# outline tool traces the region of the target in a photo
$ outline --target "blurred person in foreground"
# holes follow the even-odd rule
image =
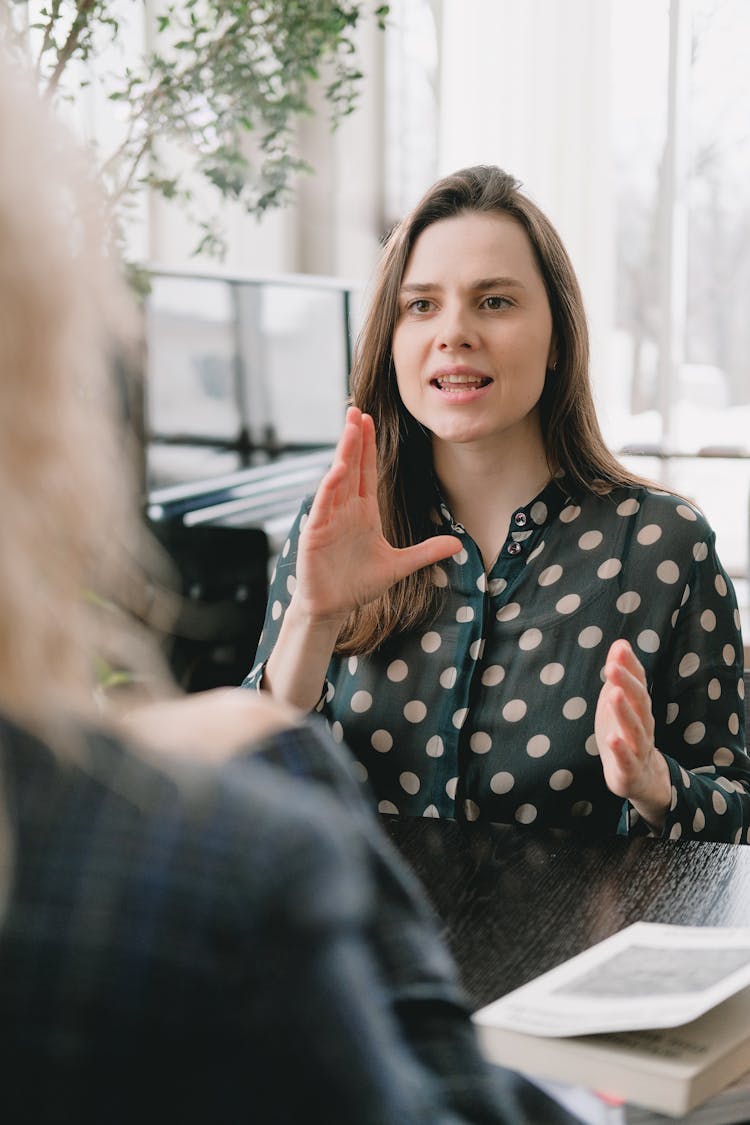
[[[273,701],[237,689],[182,698],[151,661],[151,701],[105,719],[95,706],[94,657],[112,648],[96,617],[106,599],[118,605],[137,581],[142,532],[111,392],[111,358],[133,333],[133,312],[106,247],[104,211],[75,151],[22,78],[0,57],[0,505],[4,525],[0,558],[0,1021],[3,1116],[10,1122],[108,1122],[146,1120],[365,1123],[540,1121],[538,1095],[513,1075],[491,1072],[480,1057],[453,967],[420,892],[366,809],[345,755],[318,730]]]

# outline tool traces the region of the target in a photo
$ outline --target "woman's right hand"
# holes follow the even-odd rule
[[[296,611],[316,623],[343,623],[354,609],[374,599],[396,582],[413,572],[458,552],[462,545],[456,537],[440,535],[406,548],[395,548],[384,539],[378,505],[375,431],[372,417],[351,406],[347,412],[346,422],[331,468],[320,483],[306,523],[300,535],[297,557],[296,584],[293,600]]]

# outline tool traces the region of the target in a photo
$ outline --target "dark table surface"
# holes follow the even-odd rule
[[[418,818],[381,817],[387,833],[423,883],[441,921],[443,933],[452,950],[473,1007],[482,1006],[635,921],[701,925],[750,926],[750,846],[611,837],[592,844],[555,830],[546,831]]]

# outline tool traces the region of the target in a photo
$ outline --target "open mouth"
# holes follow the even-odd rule
[[[441,391],[458,392],[482,389],[493,381],[487,376],[463,374],[440,375],[430,382]]]

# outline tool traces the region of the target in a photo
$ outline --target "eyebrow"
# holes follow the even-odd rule
[[[503,276],[479,279],[471,283],[469,287],[472,291],[477,291],[495,288],[525,288],[524,284],[517,278]],[[400,293],[423,293],[442,288],[438,283],[407,283],[400,286]]]

